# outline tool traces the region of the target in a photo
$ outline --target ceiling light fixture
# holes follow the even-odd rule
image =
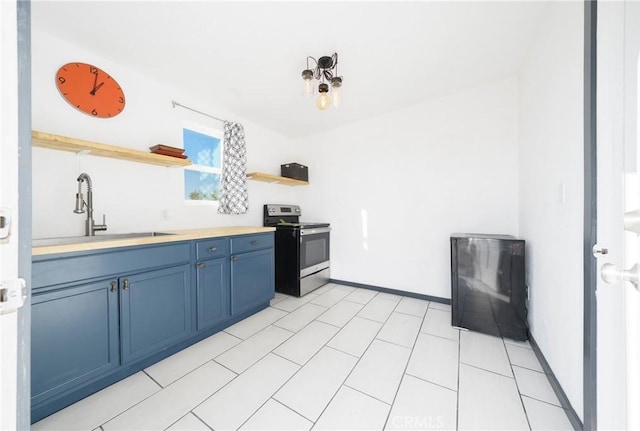
[[[338,54],[334,53],[331,57],[327,56],[322,56],[317,60],[313,57],[307,56],[307,68],[302,71],[302,78],[304,82],[303,93],[304,97],[312,97],[314,93],[313,79],[320,81],[318,88],[319,96],[316,102],[316,107],[323,111],[329,108],[331,102],[337,108],[342,102],[342,84],[343,78],[337,75]],[[311,70],[309,60],[312,60],[315,64],[315,68]],[[331,94],[328,93],[331,89]]]

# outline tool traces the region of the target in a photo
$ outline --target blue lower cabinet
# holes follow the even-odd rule
[[[74,286],[41,294],[34,294],[32,298],[31,317],[31,389],[32,401],[34,405],[81,384],[116,369],[119,365],[118,326],[118,292],[116,279],[112,279]]]
[[[213,326],[220,323],[229,318],[230,313],[229,308],[229,297],[228,293],[229,287],[228,262],[228,258],[201,261],[196,264],[197,315],[197,328],[199,331]]]
[[[183,265],[175,267],[148,272],[120,278],[121,326],[121,352],[123,364],[129,363],[159,351],[189,336],[191,332],[191,314],[190,265]]]
[[[256,307],[270,300],[274,295],[274,255],[273,248],[269,248],[264,250],[233,255],[231,259],[231,314],[236,315]]]
[[[32,420],[36,421],[165,357],[218,331],[267,306],[274,293],[274,260],[273,233],[212,238],[169,245],[161,245],[37,256],[33,260],[33,294],[32,299],[31,370]],[[76,271],[88,264],[88,270]]]

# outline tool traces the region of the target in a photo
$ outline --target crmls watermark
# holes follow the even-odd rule
[[[394,416],[392,419],[392,427],[398,429],[410,429],[414,430],[419,429],[443,429],[445,424],[443,416],[432,417],[434,416]]]

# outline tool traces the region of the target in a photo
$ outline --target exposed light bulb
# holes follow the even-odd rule
[[[331,78],[331,89],[333,105],[336,107],[340,106],[342,103],[342,92],[341,88],[342,84],[342,78],[338,77]]]
[[[312,97],[314,93],[313,82],[313,73],[312,71],[307,69],[302,72],[303,84],[303,96],[308,97],[306,98]]]
[[[316,102],[316,106],[318,109],[323,111],[329,108],[331,101],[331,99],[328,94],[329,88],[328,84],[323,82],[318,86],[319,96]]]
[[[323,111],[328,109],[331,103],[331,99],[329,96],[327,92],[321,92],[316,102],[316,106],[318,109]]]

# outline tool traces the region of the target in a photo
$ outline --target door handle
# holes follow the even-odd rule
[[[117,282],[115,281],[111,281],[110,284],[110,291],[112,292],[116,292],[117,288]]]
[[[197,269],[202,269],[206,267],[206,264],[204,263],[197,263],[196,266]]]
[[[125,291],[129,289],[130,285],[130,284],[128,279],[124,279],[123,282],[123,290],[125,290]]]
[[[637,263],[631,268],[627,270],[619,270],[614,264],[608,263],[601,266],[601,277],[606,283],[613,284],[619,281],[627,281],[631,283],[636,289],[640,290],[639,286],[640,276],[640,268]]]

